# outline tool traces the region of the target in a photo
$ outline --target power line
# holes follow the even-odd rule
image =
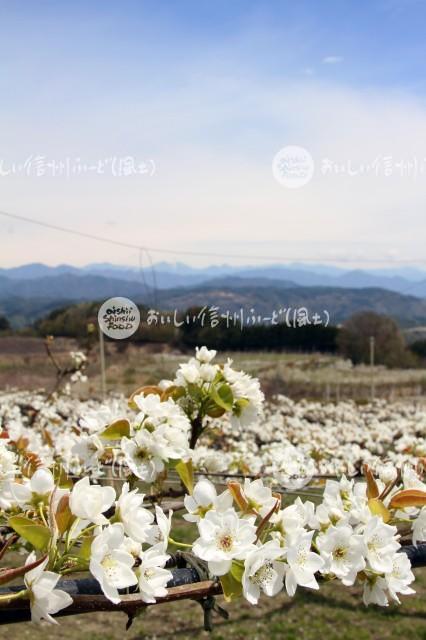
[[[26,222],[47,228],[81,237],[99,241],[118,246],[139,250],[144,248],[143,246],[123,242],[109,238],[105,238],[100,236],[56,225],[35,219],[24,216],[3,211],[0,211],[0,215],[2,215],[17,220]]]
[[[149,252],[154,253],[200,257],[225,258],[253,260],[279,261],[284,262],[291,260],[292,262],[331,263],[345,263],[364,262],[381,264],[386,263],[408,264],[419,263],[426,263],[426,259],[367,258],[328,258],[297,257],[287,258],[282,256],[245,254],[237,254],[218,252],[192,251],[188,250],[149,247],[144,245],[131,243],[117,240],[49,223],[29,217],[0,210],[0,215],[16,220],[55,230],[64,233],[134,250]]]
[[[151,293],[150,288],[147,284],[144,273],[143,264],[143,251],[139,249],[138,255],[138,259],[139,271],[141,278],[142,283],[147,295],[147,298]]]
[[[146,252],[147,257],[150,264],[151,271],[153,283],[154,299],[154,306],[156,307],[158,306],[157,285],[157,279],[155,266],[151,257],[150,253],[146,249],[145,253]]]

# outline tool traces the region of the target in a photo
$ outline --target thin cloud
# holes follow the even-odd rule
[[[327,56],[322,59],[322,63],[325,64],[338,64],[342,62],[343,62],[344,58],[341,56]]]

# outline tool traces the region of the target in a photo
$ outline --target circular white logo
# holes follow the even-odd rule
[[[279,150],[273,159],[272,166],[272,172],[274,177],[279,183],[288,188],[298,188],[303,186],[311,180],[314,172],[314,162],[311,154],[305,148],[297,146],[286,146]]]
[[[109,337],[115,339],[124,339],[129,337],[137,331],[140,323],[140,313],[136,304],[128,298],[122,297],[113,297],[103,303],[98,312],[98,319],[99,325],[103,333]]]

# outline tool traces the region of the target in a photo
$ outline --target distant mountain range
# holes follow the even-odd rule
[[[123,281],[136,282],[151,288],[165,289],[177,287],[189,287],[214,281],[218,282],[220,278],[237,277],[251,282],[259,278],[281,283],[285,281],[294,285],[307,286],[320,286],[350,288],[360,288],[373,287],[426,298],[426,270],[412,268],[360,270],[347,270],[332,266],[299,264],[233,267],[226,265],[196,268],[180,263],[161,262],[153,266],[149,266],[142,269],[135,267],[118,266],[107,263],[88,265],[80,268],[65,264],[53,267],[39,263],[35,263],[7,269],[0,269],[0,277],[16,280],[34,280],[68,275],[81,276],[98,276]]]
[[[89,300],[101,300],[114,296],[124,296],[156,308],[184,310],[191,306],[216,305],[223,311],[255,308],[256,313],[268,316],[275,310],[285,307],[306,307],[312,312],[329,311],[332,323],[339,323],[356,311],[369,309],[392,316],[403,326],[426,325],[426,271],[414,269],[387,269],[368,271],[354,270],[350,271],[324,265],[282,265],[247,267],[216,266],[198,269],[182,264],[159,263],[153,267],[141,269],[104,264],[95,264],[80,268],[67,265],[52,267],[41,264],[31,264],[9,269],[0,269],[0,314],[8,317],[15,326],[26,326],[53,309],[75,302]]]

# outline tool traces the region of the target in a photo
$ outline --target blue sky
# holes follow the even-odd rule
[[[264,255],[331,260],[352,257],[355,265],[377,260],[421,260],[426,228],[424,175],[394,176],[323,176],[319,170],[325,159],[355,166],[370,164],[376,158],[392,157],[392,165],[426,159],[425,48],[426,2],[422,0],[233,2],[129,2],[0,2],[0,163],[0,209],[143,245],[188,250]],[[0,231],[8,240],[2,259],[2,267],[32,261],[84,263],[94,261],[134,262],[138,257],[128,249],[111,254],[107,247],[0,218]],[[38,157],[59,163],[78,160],[91,166],[105,158],[128,158],[155,163],[154,176],[118,177],[88,173],[74,177],[35,175],[35,165],[27,172],[11,168]],[[315,176],[306,187],[291,191],[274,181],[270,165],[276,152],[290,143],[307,148],[315,160]]]

